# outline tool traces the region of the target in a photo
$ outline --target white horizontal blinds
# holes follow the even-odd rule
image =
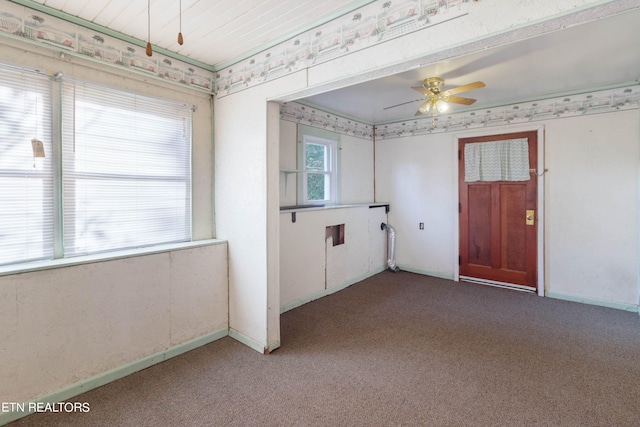
[[[65,256],[71,256],[164,243],[187,241],[191,240],[191,109],[187,106],[79,82],[64,82],[63,87],[63,151],[62,156],[63,174],[63,235]]]
[[[31,72],[0,66],[0,265],[53,258],[53,157],[51,131],[51,107],[50,82],[48,77]],[[42,143],[45,157],[35,157],[33,146]]]

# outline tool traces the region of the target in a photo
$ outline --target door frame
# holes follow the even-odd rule
[[[459,256],[460,252],[459,229],[459,212],[458,208],[459,198],[459,169],[458,155],[459,139],[464,138],[497,135],[519,132],[536,132],[538,141],[537,154],[537,210],[538,214],[536,219],[537,247],[537,293],[540,297],[545,295],[545,282],[544,229],[545,216],[544,193],[545,164],[544,157],[544,125],[533,126],[529,125],[525,126],[515,125],[506,127],[502,126],[489,129],[485,128],[455,133],[452,141],[454,165],[453,172],[453,182],[454,194],[452,210],[452,215],[458,219],[454,228],[454,257],[453,261],[455,282],[460,280]]]

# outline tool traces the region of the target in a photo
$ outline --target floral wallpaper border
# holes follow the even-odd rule
[[[364,139],[372,140],[373,136],[374,126],[326,112],[316,108],[307,106],[294,102],[287,102],[280,105],[280,117],[284,120],[317,128],[322,129],[344,135],[352,136]]]
[[[210,71],[161,54],[156,53],[151,57],[146,56],[144,47],[138,46],[64,20],[6,0],[0,0],[0,34],[6,33],[23,38],[30,41],[72,52],[119,67],[140,71],[174,83],[191,87],[203,91],[211,93],[214,87],[214,73]]]
[[[253,56],[216,72],[216,95],[222,97],[302,69],[310,67],[362,49],[368,48],[388,40],[450,20],[467,14],[469,0],[376,0],[362,7],[329,22],[314,28]]]
[[[594,114],[636,109],[640,108],[640,85],[631,86],[536,101],[462,113],[436,116],[424,116],[414,119],[375,126],[343,117],[294,102],[282,103],[280,109],[281,119],[331,131],[341,134],[372,140],[375,131],[375,139],[382,140],[412,136],[521,123]]]

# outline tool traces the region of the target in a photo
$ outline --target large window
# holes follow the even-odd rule
[[[52,82],[48,77],[0,66],[0,241],[0,266],[36,260],[58,258],[191,240],[191,106],[147,97],[77,81]],[[52,132],[50,123],[61,123],[60,132]],[[44,158],[33,149],[34,144],[44,148]],[[59,107],[53,108],[52,95],[61,100]]]
[[[302,204],[323,203],[333,203],[337,202],[337,190],[338,186],[337,179],[338,144],[336,139],[331,139],[309,134],[303,134],[301,151],[299,155],[302,164],[301,191]]]
[[[63,85],[63,148],[62,165],[63,187],[64,249],[66,256],[191,240],[191,129],[190,110],[179,104],[165,102],[88,84],[71,82]]]

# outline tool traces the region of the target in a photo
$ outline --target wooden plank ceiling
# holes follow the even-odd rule
[[[147,42],[148,22],[150,16],[150,39],[152,44],[213,66],[223,65],[259,47],[270,44],[348,12],[371,1],[318,0],[151,0],[149,10],[147,0],[93,0],[89,1],[67,0],[32,0],[37,3]],[[181,47],[176,40],[181,26],[184,43]],[[20,1],[28,6],[29,1]]]

